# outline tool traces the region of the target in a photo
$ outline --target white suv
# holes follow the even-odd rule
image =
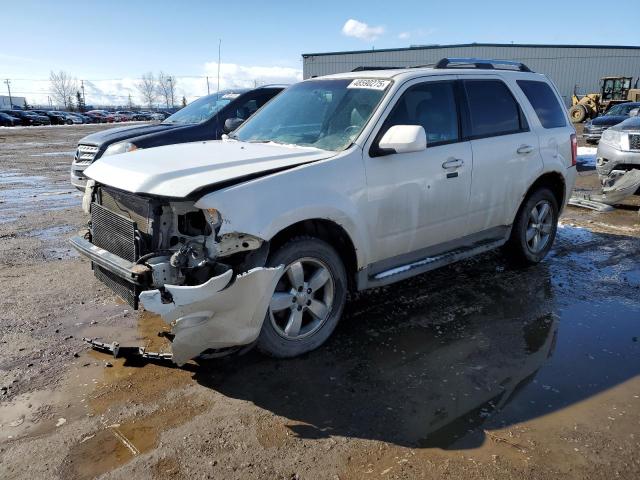
[[[256,342],[260,350],[278,357],[292,357],[318,347],[330,336],[341,316],[348,292],[386,285],[504,245],[514,258],[524,263],[540,263],[553,244],[559,214],[569,198],[576,176],[576,136],[553,83],[521,64],[493,60],[443,59],[435,67],[353,72],[312,79],[294,85],[268,103],[236,131],[223,140],[168,146],[102,158],[85,171],[90,181],[83,202],[92,217],[86,235],[72,238],[73,245],[91,260],[96,276],[136,307],[139,300],[148,311],[157,312],[171,327],[173,361],[179,365],[205,352],[223,354]]]

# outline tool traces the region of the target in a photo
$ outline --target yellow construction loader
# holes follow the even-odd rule
[[[596,117],[600,114],[604,113],[613,105],[630,101],[640,101],[640,89],[638,89],[638,78],[631,89],[632,77],[605,77],[600,80],[600,93],[590,93],[583,95],[578,95],[575,87],[572,99],[572,106],[569,111],[570,117],[573,123],[581,123],[587,119]]]

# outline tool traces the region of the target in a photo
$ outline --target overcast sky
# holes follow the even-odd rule
[[[145,72],[163,70],[178,77],[178,93],[190,100],[206,93],[206,82],[200,77],[210,74],[213,90],[217,71],[218,40],[222,38],[221,87],[248,86],[258,83],[292,82],[301,79],[302,53],[377,48],[405,47],[414,44],[489,42],[637,45],[640,41],[636,20],[623,18],[602,22],[603,2],[591,0],[573,1],[465,1],[449,2],[424,0],[351,2],[324,0],[320,2],[306,1],[241,2],[112,0],[99,2],[63,0],[49,1],[10,0],[2,2],[2,43],[0,47],[0,77],[11,79],[13,94],[26,97],[32,102],[46,100],[50,70],[65,70],[77,78],[86,80],[88,104],[137,94],[135,81]],[[0,84],[3,95],[7,86]]]

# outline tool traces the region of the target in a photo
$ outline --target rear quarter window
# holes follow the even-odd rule
[[[561,127],[565,127],[567,124],[563,108],[560,105],[551,87],[545,82],[529,80],[518,80],[517,83],[531,104],[542,126],[547,129]]]

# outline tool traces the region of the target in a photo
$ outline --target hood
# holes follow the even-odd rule
[[[78,143],[96,146],[101,146],[129,139],[140,136],[172,130],[185,127],[185,125],[155,124],[151,125],[144,125],[124,127],[115,128],[97,132],[82,138]]]
[[[83,174],[99,183],[111,186],[129,192],[177,198],[184,198],[196,191],[210,186],[257,175],[266,174],[331,157],[336,153],[309,147],[288,146],[275,144],[256,144],[224,140],[172,145],[135,151],[101,158],[86,169]]]
[[[640,117],[632,117],[628,118],[623,122],[613,127],[614,130],[627,131],[640,131]]]
[[[591,124],[595,126],[608,126],[615,125],[630,117],[621,115],[603,115],[596,118],[592,120]]]

